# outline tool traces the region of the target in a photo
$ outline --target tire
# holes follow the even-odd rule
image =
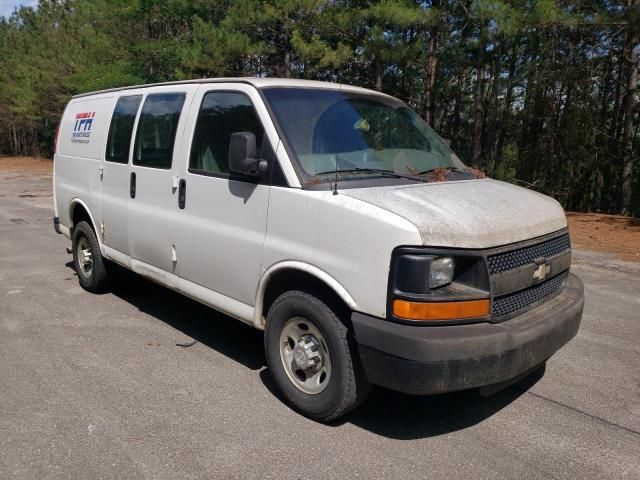
[[[334,310],[317,297],[301,291],[288,291],[278,297],[268,310],[266,331],[264,336],[267,365],[278,388],[285,400],[293,409],[314,420],[325,422],[338,418],[358,406],[368,395],[371,387],[361,368],[353,334],[340,319]],[[309,352],[297,358],[307,360],[311,356],[315,363],[311,370],[296,370],[296,350]],[[303,336],[292,343],[300,332]],[[293,366],[288,369],[284,364]]]
[[[93,293],[102,293],[106,291],[109,285],[106,261],[102,256],[97,238],[91,226],[86,221],[81,221],[75,227],[73,231],[72,243],[73,263],[81,286],[86,290]],[[89,266],[89,260],[84,256],[83,251],[90,253],[90,269]]]

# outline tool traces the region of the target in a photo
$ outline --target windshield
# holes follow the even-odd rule
[[[336,169],[352,178],[364,175],[388,173],[404,178],[414,176],[416,181],[421,181],[419,176],[436,169],[465,170],[465,166],[442,139],[416,114],[400,101],[380,95],[355,94],[350,92],[303,88],[267,88],[263,91],[280,126],[304,180],[325,181],[331,180],[330,176]]]

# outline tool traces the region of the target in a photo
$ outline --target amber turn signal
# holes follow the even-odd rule
[[[490,311],[490,303],[488,299],[467,301],[447,302],[414,302],[396,299],[393,303],[393,313],[397,318],[412,320],[452,320],[472,318],[488,316]]]

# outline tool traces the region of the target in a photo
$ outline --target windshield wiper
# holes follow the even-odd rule
[[[335,174],[346,173],[369,173],[392,177],[397,178],[403,178],[412,180],[417,181],[424,181],[424,180],[414,175],[407,175],[395,172],[391,170],[384,169],[362,168],[355,168],[351,169],[342,169],[325,171],[321,172],[317,172],[315,175]]]
[[[460,173],[468,173],[468,171],[464,169],[461,169],[457,167],[449,166],[439,166],[441,167],[436,167],[418,172],[417,175],[424,175],[440,169],[444,169],[448,171]]]

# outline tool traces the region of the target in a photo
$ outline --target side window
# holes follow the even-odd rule
[[[116,104],[110,124],[107,141],[107,147],[105,157],[106,161],[127,164],[135,119],[142,96],[143,95],[136,95],[134,96],[127,96],[119,98]]]
[[[147,96],[143,105],[138,124],[135,143],[133,165],[165,169],[171,168],[176,132],[182,109],[185,99],[185,95],[180,93],[164,93],[162,94],[151,94]]]
[[[237,132],[252,132],[256,137],[256,149],[259,154],[262,150],[264,130],[251,101],[247,95],[237,92],[218,92],[214,91],[205,94],[197,119],[190,156],[189,171],[197,173],[229,175],[228,160],[229,143],[231,134]]]

